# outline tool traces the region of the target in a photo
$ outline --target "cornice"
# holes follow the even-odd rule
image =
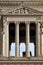
[[[39,1],[41,0],[0,0],[0,5],[12,5],[21,4],[22,2],[30,5],[43,5],[43,0]]]
[[[41,15],[41,13],[39,14],[0,14],[2,16],[43,16],[43,12]]]
[[[36,1],[34,2],[39,2],[43,1],[43,0],[0,0],[1,2],[4,1],[4,2],[7,1],[31,1],[29,2],[34,1],[32,2]]]

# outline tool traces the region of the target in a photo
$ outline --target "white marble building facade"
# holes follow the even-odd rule
[[[9,28],[10,27],[10,22],[12,24],[13,23],[15,25],[15,29],[14,30],[15,30],[15,36],[14,37],[15,37],[15,41],[14,41],[16,43],[16,54],[15,54],[16,55],[13,61],[10,61],[13,62],[14,60],[17,60],[16,62],[20,61],[22,63],[22,62],[25,62],[24,64],[27,63],[28,64],[28,60],[30,64],[32,64],[30,61],[33,60],[32,62],[34,63],[33,65],[35,65],[35,63],[39,65],[42,63],[42,65],[43,65],[42,61],[41,61],[41,63],[39,64],[37,63],[39,59],[40,60],[41,59],[42,60],[43,58],[42,57],[43,57],[43,1],[42,0],[40,1],[40,0],[33,0],[31,1],[31,0],[24,0],[24,1],[20,0],[17,1],[17,0],[15,1],[15,0],[7,0],[5,1],[5,0],[0,0],[0,56],[6,58],[5,61],[7,60],[8,57],[10,57],[10,50],[9,49],[10,46],[9,45],[10,45],[10,43],[12,40],[11,40],[12,39],[14,40],[13,37],[12,38],[10,37]],[[20,47],[20,40],[22,39],[20,38],[20,24],[21,26],[24,24],[25,25],[24,28],[26,28],[24,29],[25,30],[25,44],[26,44],[26,55],[25,58],[24,57],[22,59],[20,58],[20,48],[19,48]],[[35,34],[34,42],[35,42],[35,57],[33,57],[31,58],[31,56],[30,57],[29,44],[31,40],[33,40],[33,38],[31,37],[31,34],[30,34],[31,32],[30,32],[30,29],[31,29],[30,25],[32,25],[35,26],[35,29],[34,30],[35,30],[35,33],[37,33]],[[36,62],[34,63],[34,60],[36,60]],[[34,23],[35,25],[33,25]],[[22,40],[24,40],[23,38]],[[30,58],[30,59],[27,59]],[[33,31],[31,30],[31,31]],[[30,59],[32,59],[30,60]],[[23,60],[25,60],[23,61]],[[22,28],[21,28],[22,29]],[[32,38],[32,39],[31,38]],[[3,59],[3,58],[2,58]],[[22,60],[22,61],[21,61]],[[26,61],[26,62],[25,61]],[[6,62],[5,62],[6,63]],[[10,62],[9,62],[10,63]],[[14,64],[13,65],[14,65]]]

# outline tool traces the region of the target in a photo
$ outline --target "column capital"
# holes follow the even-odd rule
[[[3,25],[5,22],[8,26],[9,25],[9,21],[8,23],[7,18],[3,18]]]
[[[7,17],[4,16],[3,19],[3,23],[6,23],[8,25],[11,23],[7,21]]]
[[[30,22],[29,21],[24,23],[27,25],[29,24],[30,26]]]
[[[20,24],[20,22],[13,22],[16,24]]]
[[[40,26],[41,28],[41,24],[42,23],[38,22],[34,24],[36,24],[36,26]]]
[[[7,18],[5,17],[3,17],[3,22],[6,22],[7,20]]]
[[[39,22],[35,22],[36,26],[38,23]]]

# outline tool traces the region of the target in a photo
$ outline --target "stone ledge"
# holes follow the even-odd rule
[[[43,0],[0,0],[1,1],[31,1],[29,2],[34,1],[39,1],[37,2],[41,1],[39,2],[43,1]]]
[[[39,5],[37,6],[42,5],[43,5],[43,0],[40,1],[40,0],[35,1],[37,0],[30,1],[32,0],[0,0],[0,5],[18,5],[22,3],[22,2],[27,4],[30,5],[37,5],[35,6]]]
[[[11,57],[0,56],[0,62],[1,60],[4,61],[9,61],[7,60],[11,61],[9,60],[20,61],[43,61],[43,56],[35,57],[23,57],[17,58],[13,56]]]

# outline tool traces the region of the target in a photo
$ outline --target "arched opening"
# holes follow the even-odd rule
[[[26,48],[25,50],[26,44],[25,45],[26,39],[26,27],[25,23],[20,23],[19,28],[19,34],[20,46],[20,57],[26,57]]]
[[[25,53],[26,49],[25,47],[25,43],[20,43],[20,57],[25,57]]]
[[[34,54],[35,57],[36,55],[36,24],[34,23],[30,23],[30,43],[32,50],[34,45],[34,51],[32,51]],[[29,54],[31,55],[32,53]],[[33,47],[32,45],[33,43]],[[32,55],[32,56],[33,56],[34,55]]]
[[[12,47],[13,43],[15,45],[14,42],[15,44],[15,24],[14,23],[10,23],[9,26],[9,55],[11,55],[13,53],[10,54],[11,51],[12,53]],[[15,46],[14,47],[15,50]],[[14,52],[15,52],[14,50],[13,54]],[[16,55],[14,55],[14,56],[15,56]],[[13,56],[13,55],[12,55],[12,56]]]
[[[10,56],[14,56],[15,58],[15,43],[12,43],[11,46]]]

